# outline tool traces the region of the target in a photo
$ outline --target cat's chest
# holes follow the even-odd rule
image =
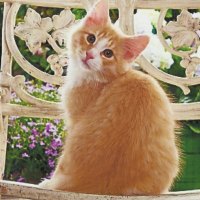
[[[83,84],[83,85],[78,87],[70,88],[66,91],[66,105],[68,112],[72,115],[81,115],[85,110],[91,106],[93,106],[98,98],[101,94],[101,92],[104,87],[104,85],[99,85],[92,83],[90,84]]]

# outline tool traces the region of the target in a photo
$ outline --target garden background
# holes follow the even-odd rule
[[[67,134],[62,120],[56,120],[33,118],[20,118],[16,116],[11,116],[9,120],[8,139],[8,147],[6,165],[6,169],[4,179],[22,182],[37,183],[43,178],[47,178],[51,176],[55,166],[56,160],[63,144],[63,137]],[[198,121],[185,121],[180,123],[181,128],[177,130],[177,134],[181,141],[180,145],[183,153],[182,157],[183,161],[181,174],[177,179],[172,189],[175,190],[187,190],[200,188],[200,122]],[[159,14],[159,10],[137,10],[135,13],[135,32],[141,34],[150,34],[152,39],[148,50],[144,52],[145,57],[156,67],[168,73],[181,77],[185,77],[185,69],[180,66],[181,58],[172,55],[164,50],[156,35],[156,24]],[[60,96],[58,93],[58,87],[54,85],[44,83],[32,77],[23,71],[17,63],[13,60],[13,75],[23,74],[26,78],[26,90],[32,95],[38,98],[56,102],[60,101]],[[25,42],[16,37],[17,44],[21,53],[29,62],[38,68],[48,73],[53,74],[50,66],[46,58],[54,52],[47,44],[43,46],[33,55],[26,46]],[[161,83],[168,94],[173,97],[173,102],[195,102],[200,101],[200,86],[191,87],[191,94],[185,95],[178,87]],[[23,5],[20,9],[17,16],[17,23],[23,22],[24,17],[29,6],[37,11],[43,17],[52,16],[60,13],[62,9],[43,8]],[[180,14],[180,10],[169,10],[165,19],[166,21],[176,20],[177,15]],[[71,9],[78,20],[85,16],[86,11],[81,9]],[[20,100],[15,93],[12,93],[12,103],[25,105],[27,103]],[[118,10],[110,10],[110,17],[114,23],[118,18]],[[2,27],[3,11],[3,4],[0,2],[0,27]],[[190,10],[193,15],[200,18],[199,10]],[[200,71],[197,67],[196,76],[200,76]],[[197,53],[200,58],[200,50]],[[66,67],[63,73],[66,74]]]

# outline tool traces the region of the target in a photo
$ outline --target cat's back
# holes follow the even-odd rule
[[[108,99],[110,95],[110,98],[114,103],[115,99],[123,98],[121,99],[126,98],[126,99],[130,98],[131,102],[130,102],[129,106],[134,106],[135,104],[146,107],[147,108],[149,105],[151,109],[155,109],[154,106],[155,106],[160,109],[165,108],[167,112],[173,115],[172,110],[170,103],[170,100],[166,93],[155,79],[149,75],[139,71],[133,70],[132,69],[119,78],[116,79],[112,84],[108,85],[106,89],[107,91]]]

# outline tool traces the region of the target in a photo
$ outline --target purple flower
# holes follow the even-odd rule
[[[58,154],[57,150],[50,149],[46,149],[48,150],[45,150],[45,154],[48,155],[56,157]]]
[[[17,97],[16,93],[14,92],[11,93],[11,98],[13,98],[13,99]]]
[[[52,124],[51,123],[47,123],[45,129],[45,131],[49,132],[50,129]]]
[[[58,153],[57,150],[54,150],[51,155],[55,157],[59,154]]]
[[[51,143],[51,145],[52,149],[56,150],[58,147],[62,146],[62,142],[60,138],[55,138],[57,139],[53,139]]]
[[[55,166],[55,161],[50,159],[48,160],[48,164],[50,168],[54,168]]]
[[[51,123],[47,123],[45,129],[47,132],[57,132],[57,127]]]
[[[35,88],[33,85],[27,85],[27,90],[29,93],[33,93]]]
[[[32,129],[31,133],[35,136],[39,134],[37,130],[35,129],[36,128]]]
[[[26,158],[30,157],[26,152],[22,154],[22,158]]]
[[[29,128],[24,125],[21,126],[22,130],[25,130],[23,131],[28,132],[29,129],[27,129]]]
[[[43,134],[47,137],[51,136],[50,135],[50,133],[48,131],[44,130]]]
[[[56,133],[58,131],[56,126],[52,125],[50,129],[50,132]]]
[[[30,135],[32,136],[29,136],[29,140],[30,139],[32,143],[37,143],[37,140],[36,140],[34,135]]]
[[[16,147],[20,149],[23,147],[21,144],[16,144]]]
[[[59,119],[55,119],[54,122],[57,126],[59,124],[61,120]]]
[[[13,121],[19,118],[19,116],[11,116],[10,115],[9,120]]]
[[[49,179],[53,176],[54,170],[52,170],[47,178]]]
[[[53,153],[52,149],[48,149],[46,150],[45,151],[46,156],[47,155],[51,155]]]
[[[25,180],[26,179],[20,176],[17,180],[17,182],[24,182]]]
[[[18,103],[21,102],[21,99],[17,97],[16,93],[14,92],[12,93],[11,94],[11,98],[14,102]]]
[[[29,137],[30,140],[35,141],[35,136],[32,135],[30,136]]]
[[[36,147],[35,143],[32,143],[29,145],[30,149],[34,149]]]
[[[43,146],[46,144],[42,141],[40,141],[40,145]]]
[[[47,83],[47,84],[42,86],[41,89],[44,91],[50,91],[55,90],[55,87],[51,84]]]

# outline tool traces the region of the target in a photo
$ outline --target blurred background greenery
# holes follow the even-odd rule
[[[59,153],[63,138],[66,134],[64,131],[64,125],[62,121],[54,120],[25,118],[11,117],[9,123],[8,151],[5,178],[10,180],[31,182],[32,183],[38,183],[42,178],[49,177],[54,169],[57,156]],[[183,155],[182,157],[183,161],[181,174],[177,179],[172,189],[175,190],[187,190],[200,188],[200,175],[199,171],[200,167],[200,121],[185,121],[180,123],[181,127],[177,134],[180,138]],[[54,101],[59,101],[59,96],[57,92],[57,86],[54,86],[47,84],[35,79],[21,69],[17,62],[13,61],[13,68],[12,72],[14,76],[22,73],[26,77],[27,85],[27,90],[33,95],[39,98]],[[47,44],[43,45],[40,54],[32,55],[26,45],[25,42],[16,37],[16,42],[22,55],[31,63],[39,69],[48,73],[53,74],[48,62],[45,59],[54,52]],[[185,103],[200,101],[200,86],[191,87],[191,93],[187,95],[184,95],[181,89],[175,86],[165,84],[161,83],[168,94],[172,95],[174,102]],[[23,5],[19,10],[16,21],[17,23],[22,22],[28,7],[32,8],[42,15],[40,16],[42,17],[52,16],[60,13],[61,9],[53,8],[55,9]],[[159,68],[167,73],[181,77],[185,77],[185,69],[180,66],[181,58],[173,55],[172,57],[174,62],[170,68],[161,67]],[[165,20],[170,21],[176,20],[177,15],[180,14],[180,10],[168,10]],[[86,14],[85,10],[79,9],[71,9],[77,19],[83,18]],[[118,18],[118,10],[111,10],[110,15],[113,22],[115,22]],[[3,11],[3,4],[0,2],[0,27],[2,27]],[[26,104],[26,103],[17,98],[13,92],[13,103],[22,104]],[[151,32],[156,33],[156,27],[154,27]],[[198,12],[198,10],[190,10],[190,12]]]

